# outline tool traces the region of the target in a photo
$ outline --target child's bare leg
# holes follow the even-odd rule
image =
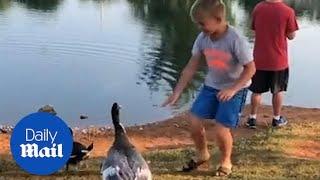
[[[233,139],[230,128],[228,128],[219,123],[217,123],[214,128],[213,132],[215,136],[216,142],[218,146],[222,156],[220,160],[220,164],[222,167],[231,168],[232,166],[231,158],[233,143]]]
[[[261,104],[261,94],[255,93],[253,93],[251,97],[251,115],[256,115],[258,110],[259,105]]]
[[[283,101],[283,92],[279,92],[274,94],[273,95],[272,102],[273,106],[273,110],[274,116],[280,116],[281,114],[282,105]]]
[[[191,136],[195,144],[196,150],[196,161],[200,162],[201,161],[206,161],[210,159],[210,156],[207,145],[207,141],[204,126],[203,128],[202,120],[195,116],[191,114],[189,114],[191,125],[190,132],[191,130]]]

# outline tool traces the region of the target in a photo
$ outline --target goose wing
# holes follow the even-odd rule
[[[115,149],[111,149],[108,154],[107,158],[104,161],[102,165],[101,172],[103,180],[134,180],[134,174],[128,163],[128,159],[127,158],[124,154],[119,151]]]
[[[127,160],[134,174],[135,178],[135,180],[151,180],[152,178],[151,172],[149,168],[147,163],[141,154],[134,148],[127,150]]]

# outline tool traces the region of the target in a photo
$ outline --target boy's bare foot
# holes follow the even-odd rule
[[[210,158],[210,154],[208,150],[209,149],[206,149],[202,151],[198,151],[196,152],[196,156],[195,160],[198,162],[205,161],[205,162],[209,160]]]
[[[232,164],[231,160],[229,159],[221,159],[220,162],[219,166],[224,167],[231,169],[233,165]]]

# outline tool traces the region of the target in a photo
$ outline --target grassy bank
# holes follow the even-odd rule
[[[238,138],[235,143],[234,154],[234,173],[228,178],[233,179],[320,179],[320,136],[319,132],[320,128],[320,122],[304,122],[295,122],[282,129],[275,129],[268,128],[261,131],[249,138]],[[184,163],[194,154],[194,149],[186,147],[168,150],[157,150],[147,151],[143,154],[150,164],[155,179],[165,180],[172,179],[215,179],[213,176],[219,154],[214,146],[210,146],[213,155],[212,162],[207,166],[203,167],[198,171],[190,173],[183,173],[179,172]],[[63,172],[55,174],[49,177],[37,177],[28,175],[20,170],[13,161],[11,157],[2,155],[2,171],[0,174],[0,179],[93,179],[100,179],[99,168],[102,158],[89,159],[86,163],[87,167],[82,166],[79,172]]]

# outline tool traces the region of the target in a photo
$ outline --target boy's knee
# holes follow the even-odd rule
[[[279,92],[272,93],[273,97],[282,96],[283,95],[283,91],[279,91]]]
[[[195,133],[200,134],[200,135],[205,133],[204,127],[203,125],[203,121],[202,119],[195,116],[190,113],[189,114],[190,126],[190,130],[193,134]]]
[[[202,127],[203,126],[202,121],[202,119],[196,116],[191,113],[189,113],[189,119],[192,127]]]
[[[222,124],[218,122],[217,121],[214,127],[215,134],[216,133],[222,133],[231,132],[231,129],[230,128],[225,126]]]

